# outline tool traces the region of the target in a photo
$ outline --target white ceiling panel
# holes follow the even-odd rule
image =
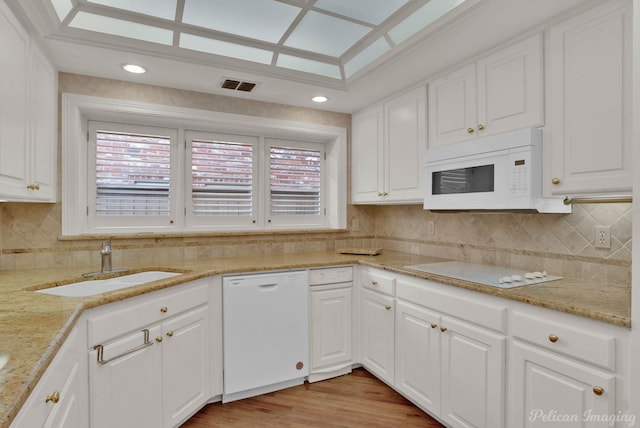
[[[70,23],[70,27],[135,39],[150,42],[168,45],[172,45],[173,39],[173,31],[157,27],[137,23],[84,12],[78,12]]]
[[[362,69],[379,58],[390,50],[391,48],[388,42],[383,38],[379,38],[368,47],[348,61],[344,64],[345,77],[349,78]]]
[[[71,0],[52,0],[52,3],[60,21],[64,20],[73,7]]]
[[[362,21],[375,25],[379,25],[386,19],[407,3],[408,0],[351,0],[347,1],[343,0],[318,0],[314,3],[314,7]]]
[[[371,28],[358,24],[313,11],[309,11],[304,17],[284,43],[287,46],[331,56],[335,57],[339,57],[347,50],[371,31]]]
[[[466,0],[431,0],[426,5],[419,9],[395,27],[389,31],[389,35],[395,44],[399,44],[403,42],[413,35],[427,27],[445,14],[464,2]]]
[[[297,16],[301,9],[297,7],[275,1],[255,0],[186,0],[182,19],[183,23],[241,36],[272,43],[277,43]]]
[[[89,2],[103,5],[128,11],[138,13],[174,21],[176,13],[176,0],[137,0],[133,1],[129,0],[88,0]]]
[[[336,79],[341,79],[340,67],[336,65],[307,59],[285,54],[280,54],[277,61],[277,66],[314,74],[322,75]]]
[[[270,64],[272,60],[273,52],[265,50],[251,47],[217,40],[184,33],[180,34],[180,40],[179,47],[194,50],[248,61],[266,64]]]

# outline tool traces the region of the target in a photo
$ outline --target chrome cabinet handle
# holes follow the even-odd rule
[[[153,341],[152,343],[149,339],[150,331],[147,329],[142,330],[144,337],[144,342],[143,344],[123,353],[116,356],[107,360],[103,359],[104,345],[97,345],[93,348],[97,351],[97,362],[102,365],[106,364],[120,358],[147,347],[153,345]]]

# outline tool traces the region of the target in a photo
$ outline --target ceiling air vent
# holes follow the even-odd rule
[[[239,81],[239,80],[225,78],[221,84],[221,88],[226,89],[235,90],[245,92],[251,92],[257,85],[256,83]]]

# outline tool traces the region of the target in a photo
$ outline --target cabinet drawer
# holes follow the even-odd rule
[[[511,320],[512,335],[516,338],[526,341],[547,349],[614,371],[615,367],[615,354],[616,342],[615,337],[600,334],[561,322],[550,321],[549,319],[514,311]]]
[[[363,269],[361,273],[361,284],[366,288],[371,289],[388,295],[395,296],[395,284],[396,282],[395,277],[382,271],[370,269]]]
[[[426,307],[500,332],[506,333],[507,308],[492,297],[427,280],[423,280],[399,275],[397,282],[397,298]]]
[[[96,314],[88,317],[88,346],[92,347],[132,331],[144,328],[144,327],[208,302],[208,279],[202,279],[178,286],[104,306],[96,309]]]
[[[353,266],[342,266],[340,267],[336,267],[317,269],[313,269],[309,271],[309,281],[310,285],[317,285],[350,282],[353,280]]]

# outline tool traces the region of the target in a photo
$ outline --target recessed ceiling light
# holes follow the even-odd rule
[[[328,98],[324,96],[316,96],[312,98],[312,101],[318,103],[323,103],[329,100],[328,99]]]
[[[123,64],[123,69],[128,72],[136,74],[141,74],[146,73],[147,70],[143,67],[138,65],[132,64],[125,64],[124,66]]]

